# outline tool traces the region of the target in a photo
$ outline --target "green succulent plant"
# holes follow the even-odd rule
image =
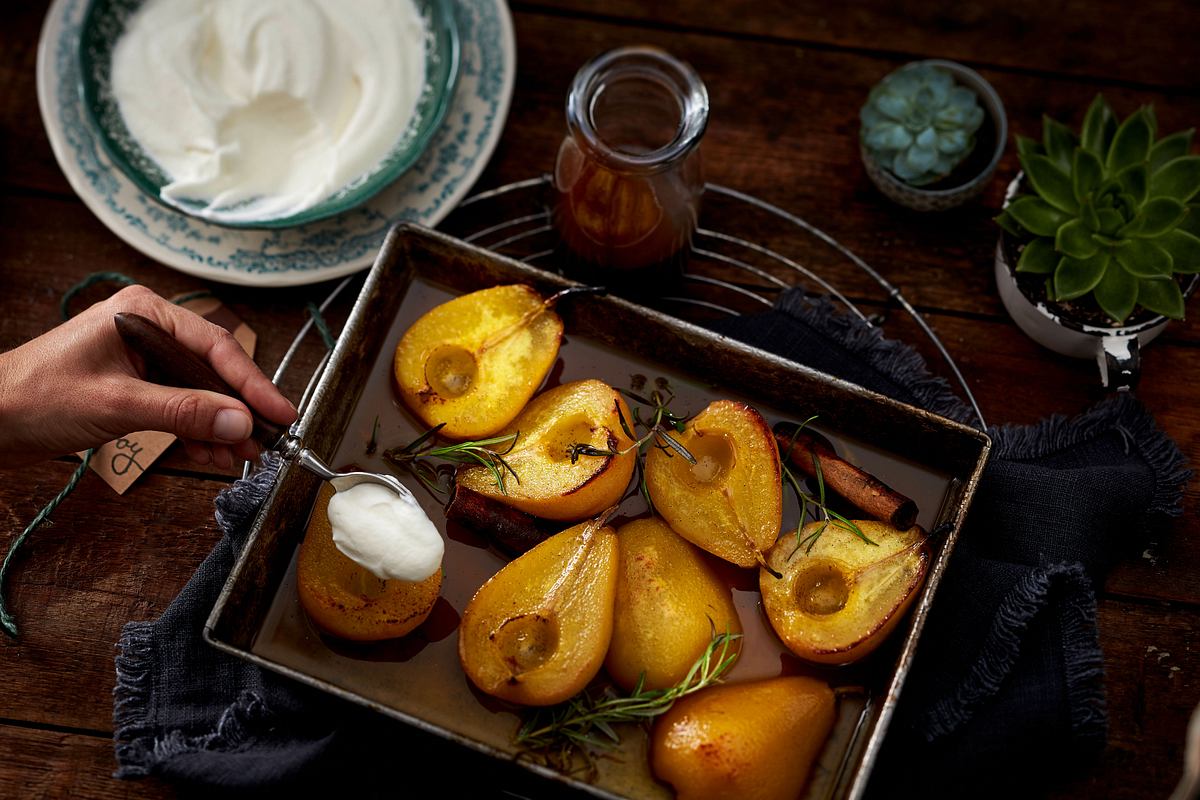
[[[956,84],[951,74],[932,65],[919,62],[891,73],[874,87],[860,113],[862,141],[871,157],[902,180],[913,186],[927,185],[945,177],[970,154],[975,144],[975,135],[985,115],[972,89]]]
[[[1200,156],[1189,155],[1194,128],[1157,139],[1157,123],[1153,106],[1143,106],[1119,124],[1109,104],[1099,94],[1088,109],[1080,136],[1047,116],[1043,118],[1043,141],[1016,137],[1027,193],[1013,199],[997,219],[1002,228],[1025,242],[1016,267],[1018,273],[1046,275],[1045,290],[1051,301],[1067,301],[1092,295],[1100,309],[1117,324],[1123,324],[1138,304],[1151,312],[1182,320],[1185,302],[1175,275],[1200,272],[1200,202]]]

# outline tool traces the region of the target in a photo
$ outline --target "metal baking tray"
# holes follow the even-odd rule
[[[920,525],[937,532],[934,560],[919,599],[890,642],[859,665],[837,668],[807,666],[782,648],[759,606],[756,571],[720,567],[730,582],[745,634],[742,656],[727,677],[730,681],[797,673],[817,674],[835,685],[865,686],[865,693],[848,693],[839,700],[838,718],[806,788],[805,798],[858,798],[863,795],[937,589],[987,457],[991,440],[979,431],[885,397],[620,298],[584,294],[559,305],[566,331],[560,357],[547,380],[550,385],[591,376],[627,388],[632,375],[668,379],[678,398],[672,408],[695,413],[716,397],[745,400],[771,421],[818,416],[815,426],[833,441],[842,455],[918,502]],[[286,463],[205,626],[204,638],[220,649],[277,672],[540,775],[551,783],[533,781],[555,798],[570,790],[606,798],[670,798],[670,788],[652,779],[646,757],[647,735],[633,726],[625,729],[620,757],[599,759],[593,780],[564,775],[523,756],[513,741],[521,711],[476,692],[459,668],[456,621],[473,593],[505,560],[479,536],[445,522],[440,498],[419,489],[416,494],[448,540],[442,597],[427,623],[404,639],[372,645],[348,644],[317,632],[300,607],[294,583],[294,560],[319,488],[317,477]],[[364,452],[378,418],[380,451],[413,440],[422,428],[398,401],[392,388],[392,356],[400,336],[420,314],[455,295],[503,283],[527,283],[547,295],[572,284],[563,278],[407,223],[390,232],[295,432],[331,465],[355,464],[385,472],[380,456]],[[789,498],[784,523],[794,525],[799,512]],[[641,499],[634,497],[621,512],[634,513]]]

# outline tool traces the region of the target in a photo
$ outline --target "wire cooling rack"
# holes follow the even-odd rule
[[[769,309],[780,292],[798,285],[811,295],[825,295],[871,327],[883,327],[893,309],[900,309],[938,353],[948,374],[972,408],[981,428],[987,427],[972,392],[946,346],[922,316],[893,284],[846,246],[806,220],[751,195],[721,185],[706,184],[700,223],[679,292],[652,300],[658,309],[692,321],[724,315],[736,315]],[[562,247],[551,221],[553,191],[548,175],[507,184],[475,195],[462,202],[441,228],[469,242],[555,272]]]
[[[841,242],[801,217],[751,195],[718,184],[706,184],[700,223],[679,292],[650,300],[658,309],[692,321],[765,311],[784,290],[797,286],[813,296],[827,296],[847,312],[873,328],[906,330],[908,321],[928,340],[972,409],[981,429],[987,427],[976,400],[950,352],[926,320],[891,282]],[[549,175],[507,184],[469,197],[441,224],[442,230],[477,245],[556,273],[562,247],[551,221],[553,193]],[[311,318],[300,329],[273,376],[276,383],[284,376],[301,344],[314,325]],[[352,276],[340,282],[318,307],[324,313],[356,278]],[[325,366],[322,360],[300,402],[302,409]],[[893,313],[897,308],[903,313],[898,321]]]

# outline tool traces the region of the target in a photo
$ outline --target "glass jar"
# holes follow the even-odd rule
[[[558,151],[554,174],[555,201],[554,222],[566,251],[563,262],[568,274],[584,282],[604,285],[626,294],[651,294],[676,282],[682,274],[697,220],[704,183],[698,146],[707,123],[709,105],[706,88],[692,67],[658,48],[636,45],[607,52],[582,67],[574,78],[566,106],[568,132]]]

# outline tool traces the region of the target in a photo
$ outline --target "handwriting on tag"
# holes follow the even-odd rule
[[[144,472],[151,464],[161,456],[177,438],[172,434],[155,431],[142,431],[129,434],[96,449],[89,464],[90,468],[95,472],[119,494],[123,494]],[[231,332],[245,351],[253,358],[256,345],[257,334],[215,298],[206,296],[182,302],[180,306],[194,312]]]

